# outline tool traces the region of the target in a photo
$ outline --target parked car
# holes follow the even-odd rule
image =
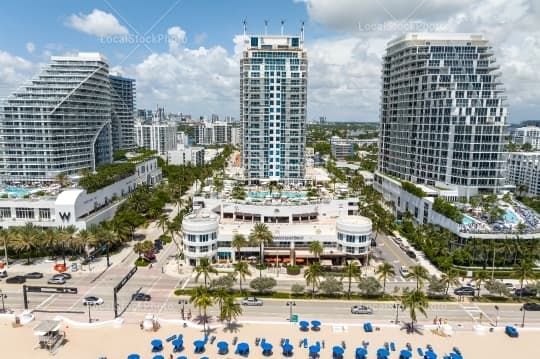
[[[405,266],[401,266],[399,271],[401,276],[406,277],[409,273],[409,271],[407,267]]]
[[[506,282],[506,283],[503,284],[508,288],[509,292],[510,291],[514,290],[515,288],[513,284],[511,283]]]
[[[50,284],[64,284],[66,283],[66,279],[63,277],[54,277],[54,276],[48,280],[47,283]]]
[[[254,297],[246,297],[242,299],[241,303],[242,305],[251,306],[261,306],[263,305],[263,301]]]
[[[535,289],[524,287],[526,288],[521,289],[517,289],[514,291],[514,295],[517,297],[533,297],[537,295],[537,291]]]
[[[454,290],[454,294],[460,296],[474,296],[475,292],[475,290],[473,287],[467,286],[464,286],[457,288]]]
[[[523,305],[523,309],[527,311],[540,311],[540,304],[538,303],[526,303]]]
[[[104,303],[104,301],[102,298],[94,296],[88,296],[83,298],[83,305],[100,305]]]
[[[156,258],[156,257],[153,251],[147,251],[149,252],[145,252],[143,256],[144,259],[150,262],[155,260]]]
[[[415,259],[416,257],[416,256],[415,252],[409,249],[409,250],[406,251],[406,253],[410,258]]]
[[[8,274],[5,268],[1,269],[0,270],[0,278],[4,278],[8,276]]]
[[[149,301],[151,300],[151,296],[149,294],[141,293],[134,293],[132,296],[132,300],[137,301]]]
[[[356,305],[351,307],[351,313],[354,314],[373,314],[373,309],[367,306],[363,305]]]
[[[71,274],[65,272],[63,273],[54,274],[53,277],[54,278],[65,278],[63,279],[67,280],[72,278]]]
[[[6,279],[6,283],[24,283],[26,282],[26,278],[23,276],[17,275],[19,276],[16,276],[10,277]]]
[[[25,276],[26,279],[38,279],[43,278],[43,274],[39,272],[30,272],[32,273],[27,273]]]

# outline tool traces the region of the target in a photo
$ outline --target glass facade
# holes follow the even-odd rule
[[[135,80],[118,76],[109,76],[111,85],[112,107],[111,119],[112,133],[112,139],[113,151],[136,148],[134,124],[135,98]]]

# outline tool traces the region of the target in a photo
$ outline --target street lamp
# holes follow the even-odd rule
[[[185,304],[188,304],[188,301],[184,299],[180,299],[177,303],[182,305],[181,312],[182,320],[186,319],[185,318]]]
[[[523,328],[525,324],[525,313],[526,311],[523,305],[520,309],[520,311],[524,312],[523,313],[521,327]]]
[[[296,307],[296,303],[293,301],[288,301],[287,300],[286,305],[289,306],[290,310],[290,315],[289,320],[292,324],[292,318],[293,312],[292,314],[293,308],[295,305]]]
[[[7,298],[7,295],[4,294],[0,288],[0,295],[2,302],[2,312],[5,313],[5,306],[4,299]]]
[[[89,304],[87,304],[88,312],[88,322],[91,323],[92,323],[91,314],[91,307],[90,309],[91,305]]]
[[[399,310],[403,310],[405,308],[400,304],[393,304],[393,308],[396,309],[395,325],[399,323]]]
[[[495,327],[499,326],[498,325],[499,315],[499,311],[500,309],[496,304],[494,307],[496,311],[496,314]]]

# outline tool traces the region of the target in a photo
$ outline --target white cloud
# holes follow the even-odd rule
[[[115,16],[110,13],[105,12],[95,8],[89,15],[81,14],[72,14],[69,18],[67,25],[77,30],[91,35],[98,36],[127,35],[129,32],[125,26],[121,25]]]
[[[208,37],[207,33],[205,32],[201,32],[203,33],[199,33],[194,36],[194,40],[195,44],[199,45],[205,42]]]
[[[31,54],[33,54],[35,50],[35,44],[32,42],[27,42],[25,46],[27,51]]]
[[[7,96],[25,81],[29,79],[38,69],[39,66],[21,57],[13,55],[7,52],[0,50],[0,97]]]

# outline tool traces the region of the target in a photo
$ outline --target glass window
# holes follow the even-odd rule
[[[3,207],[5,208],[0,208],[0,218],[10,218],[11,216],[11,209],[9,208],[7,208]]]

